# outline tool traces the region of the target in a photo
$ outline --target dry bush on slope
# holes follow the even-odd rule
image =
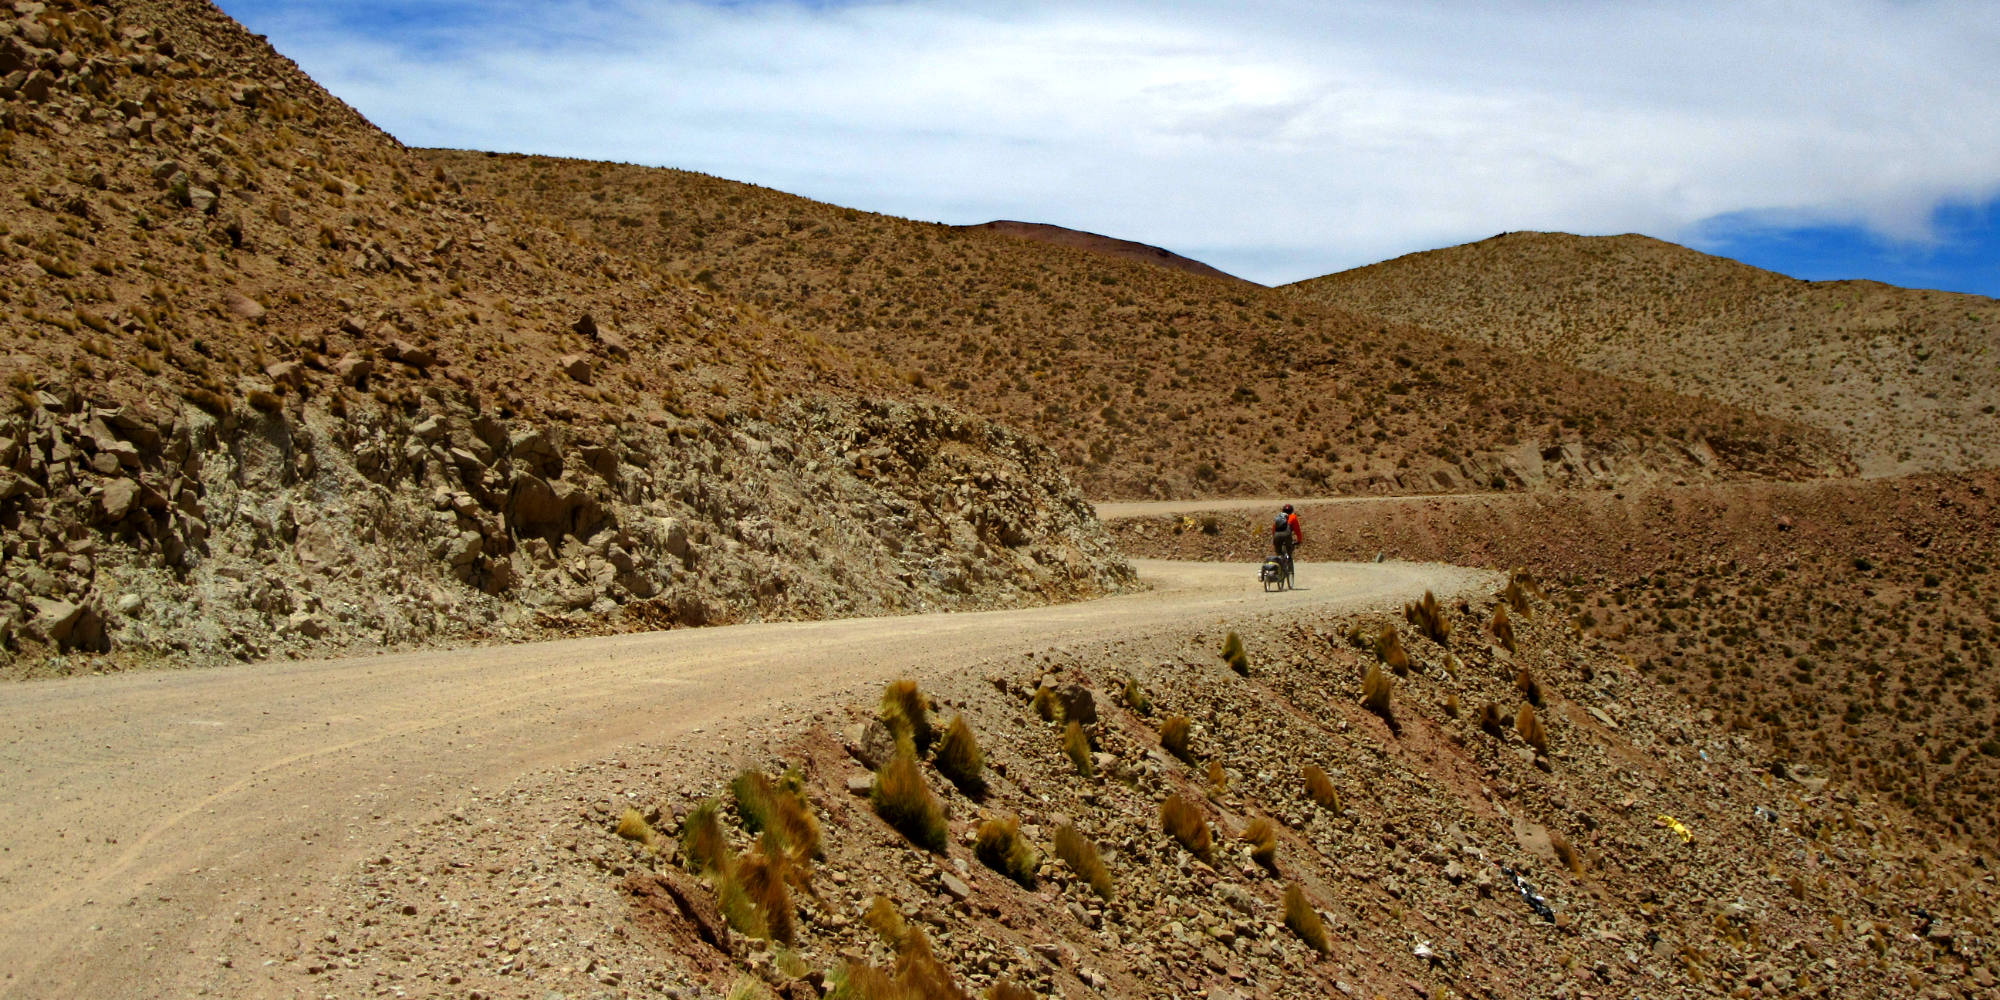
[[[1208,823],[1200,808],[1177,793],[1168,797],[1161,806],[1160,820],[1164,831],[1191,853],[1205,861],[1212,858],[1212,834]]]
[[[1323,955],[1330,953],[1330,943],[1322,919],[1296,882],[1288,885],[1283,895],[1283,909],[1286,926],[1315,951]]]
[[[899,752],[876,772],[871,798],[878,815],[918,846],[941,855],[948,846],[948,833],[942,807],[925,782],[913,756]]]
[[[1067,723],[1063,734],[1062,743],[1065,755],[1078,775],[1087,778],[1092,777],[1094,773],[1091,747],[1087,736],[1081,725],[1074,719]]]
[[[1232,630],[1227,633],[1221,652],[1221,658],[1239,675],[1248,676],[1250,671],[1248,656],[1243,641],[1237,632]]]
[[[1431,591],[1427,590],[1420,601],[1405,605],[1405,615],[1408,622],[1420,633],[1440,645],[1448,645],[1451,628],[1445,611]]]
[[[1546,754],[1548,750],[1547,734],[1533,705],[1524,703],[1516,717],[1515,728],[1525,742],[1539,754]]]
[[[1160,732],[1160,745],[1178,759],[1192,766],[1194,762],[1190,746],[1191,721],[1185,715],[1173,714],[1164,719]]]
[[[1368,710],[1388,721],[1393,721],[1393,711],[1391,701],[1394,681],[1376,665],[1371,665],[1364,677],[1362,703]]]
[[[1275,858],[1277,847],[1277,836],[1275,823],[1267,817],[1257,817],[1249,822],[1239,834],[1239,839],[1250,845],[1252,860],[1261,867],[1275,873],[1276,869]]]
[[[1024,888],[1032,890],[1036,887],[1040,859],[1021,833],[1018,819],[1010,814],[987,819],[977,830],[975,842],[975,855],[988,867],[1004,875]]]
[[[927,753],[934,735],[929,718],[927,701],[913,680],[899,680],[888,685],[883,692],[879,717],[899,741],[908,740],[917,754]]]
[[[1317,765],[1307,765],[1303,770],[1302,774],[1307,795],[1314,802],[1323,808],[1336,812],[1340,811],[1340,799],[1328,774]]]
[[[1111,874],[1101,858],[1096,844],[1081,834],[1074,825],[1066,823],[1057,829],[1054,844],[1056,855],[1104,901],[1109,902],[1113,897],[1113,882]]]
[[[982,798],[986,791],[986,783],[983,776],[984,764],[983,754],[969,726],[962,715],[955,715],[940,742],[933,762],[939,772],[969,797],[976,799]]]

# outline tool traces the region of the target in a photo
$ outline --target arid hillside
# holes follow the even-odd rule
[[[2000,301],[1980,296],[1906,289],[1866,281],[1804,282],[1642,236],[1582,237],[1551,233],[1509,233],[1482,242],[1412,255],[1286,287],[1301,297],[1396,321],[1422,325],[1501,348],[1529,352],[1682,393],[1711,398],[1824,429],[1836,437],[1868,476],[1995,467],[2000,459]]]
[[[615,164],[430,150],[424,158],[481,198],[510,204],[572,230],[585,244],[610,248],[754,305],[810,342],[835,346],[864,372],[890,377],[1050,441],[1086,492],[1100,499],[1273,493],[1417,492],[1815,475],[1848,467],[1826,433],[1725,406],[1322,306],[1287,293],[1019,237],[873,215],[693,173]]]
[[[1047,224],[1003,220],[961,228],[1014,236],[1035,241],[1087,250],[1101,254],[1148,263],[1193,274],[1252,284],[1202,262],[1191,259],[1160,247]]]
[[[832,352],[716,292],[475,197],[365,121],[209,4],[176,0],[17,2],[0,25],[0,176],[11,200],[0,215],[0,374],[9,389],[0,411],[0,640],[19,664],[77,671],[154,657],[243,657],[687,623],[1013,603],[1103,593],[1130,577],[1049,451],[990,421],[916,399],[898,382],[870,387]]]

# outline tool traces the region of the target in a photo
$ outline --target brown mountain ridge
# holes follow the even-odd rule
[[[1868,281],[1806,282],[1643,236],[1580,237],[1565,234],[1523,232],[1405,257],[1285,287],[1301,297],[1510,349],[1532,352],[1673,391],[1711,398],[1827,430],[1849,450],[1865,475],[1878,476],[2000,466],[2000,300],[1973,295],[1901,288]]]

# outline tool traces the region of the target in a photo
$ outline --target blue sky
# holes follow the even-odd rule
[[[1747,0],[1734,4],[1497,0],[973,2],[698,2],[694,0],[220,0],[221,6],[403,142],[617,160],[692,169],[868,210],[957,224],[1007,218],[1050,222],[1165,246],[1259,281],[1281,283],[1516,229],[1648,234],[1808,279],[1855,278],[2000,295],[2000,23],[1983,4],[1885,0]]]

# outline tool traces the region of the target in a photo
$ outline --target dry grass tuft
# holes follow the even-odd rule
[[[1036,887],[1040,858],[1021,834],[1018,819],[1010,814],[986,819],[978,829],[975,841],[975,855],[986,866],[1006,876],[1024,888],[1032,890]]]
[[[1582,856],[1560,831],[1549,829],[1549,836],[1551,846],[1559,861],[1576,876],[1581,877],[1585,869]]]
[[[1478,720],[1479,728],[1495,739],[1504,739],[1504,730],[1507,724],[1506,718],[1495,703],[1487,702],[1482,705],[1478,714]]]
[[[1515,687],[1531,705],[1541,708],[1544,704],[1543,691],[1536,678],[1526,667],[1518,669],[1515,680]]]
[[[1495,611],[1490,630],[1504,649],[1511,653],[1518,652],[1513,626],[1507,612],[1507,605],[1504,603],[1495,605]]]
[[[1448,718],[1455,720],[1461,716],[1461,705],[1456,692],[1450,692],[1447,696],[1444,706],[1444,710]]]
[[[1323,921],[1316,909],[1312,906],[1299,886],[1295,883],[1287,886],[1283,898],[1283,905],[1286,926],[1311,948],[1323,955],[1329,953],[1330,945]]]
[[[1525,742],[1539,754],[1546,754],[1548,748],[1546,732],[1533,705],[1523,704],[1515,720],[1515,728]]]
[[[1249,822],[1239,834],[1239,839],[1251,845],[1251,856],[1253,861],[1268,871],[1276,873],[1275,858],[1278,843],[1275,823],[1267,817],[1257,817]]]
[[[1074,719],[1066,724],[1062,741],[1064,752],[1079,775],[1087,778],[1093,776],[1094,770],[1089,740],[1082,726]]]
[[[948,834],[942,808],[924,781],[913,756],[900,752],[877,771],[871,797],[878,815],[918,846],[939,854],[945,853],[948,842]]]
[[[1530,594],[1539,594],[1540,590],[1533,577],[1524,570],[1517,569],[1512,572],[1508,583],[1498,596],[1515,612],[1523,616],[1533,616],[1529,600]]]
[[[757,771],[745,770],[732,779],[730,789],[737,808],[739,818],[745,830],[754,835],[776,825],[775,791],[768,777]]]
[[[733,779],[730,788],[744,829],[751,834],[762,834],[775,838],[779,849],[788,851],[799,861],[820,857],[823,853],[820,828],[803,795],[804,778],[795,768],[775,782],[761,772],[746,769]]]
[[[1160,737],[1161,746],[1171,754],[1185,763],[1193,764],[1189,742],[1191,730],[1191,722],[1186,716],[1175,714],[1166,718],[1162,725]]]
[[[1212,794],[1221,794],[1227,790],[1228,782],[1228,773],[1219,760],[1211,760],[1208,766],[1208,780]]]
[[[1362,704],[1370,711],[1387,720],[1393,718],[1391,698],[1395,682],[1377,665],[1371,665],[1363,681],[1363,691]]]
[[[864,922],[881,938],[885,945],[893,949],[898,949],[908,930],[906,922],[892,901],[885,896],[875,895],[864,915]]]
[[[1135,678],[1128,678],[1123,689],[1123,699],[1129,708],[1141,715],[1150,715],[1153,710],[1152,703]]]
[[[788,946],[796,944],[796,915],[787,880],[787,858],[782,851],[758,850],[745,856],[737,867],[737,881],[761,918],[767,939]]]
[[[1056,830],[1054,845],[1056,855],[1080,878],[1087,882],[1098,896],[1108,903],[1113,897],[1113,881],[1108,869],[1102,861],[1095,843],[1082,835],[1073,824],[1064,824]]]
[[[725,996],[725,1000],[776,1000],[776,996],[766,984],[752,976],[746,974],[740,977],[733,983]]]
[[[1200,808],[1177,793],[1168,797],[1161,809],[1162,828],[1186,849],[1205,861],[1211,859],[1213,847],[1210,828]]]
[[[1246,649],[1240,635],[1234,630],[1227,632],[1221,652],[1221,657],[1237,674],[1248,677],[1250,671],[1250,667]]]
[[[615,832],[620,837],[649,847],[653,845],[656,835],[655,831],[647,821],[643,813],[636,808],[628,807],[622,815]]]
[[[935,956],[928,939],[920,929],[909,925],[886,897],[877,895],[863,917],[897,955],[894,974],[857,962],[848,962],[836,970],[832,978],[833,989],[829,996],[841,1000],[970,1000],[970,996],[957,985],[949,971]]]
[[[1384,625],[1376,635],[1372,644],[1374,652],[1379,662],[1387,665],[1399,675],[1406,673],[1411,665],[1407,652],[1401,643],[1399,634],[1393,625]]]
[[[1328,774],[1317,765],[1306,765],[1303,771],[1304,784],[1309,798],[1323,808],[1337,812],[1340,808],[1340,798]]]
[[[1061,713],[1060,703],[1053,689],[1049,687],[1039,687],[1032,698],[1032,708],[1039,717],[1047,722],[1055,722]]]
[[[927,751],[934,737],[934,732],[929,720],[927,704],[915,681],[905,679],[893,682],[884,691],[880,711],[880,719],[900,741],[907,739],[919,754]]]
[[[1451,628],[1444,609],[1432,591],[1427,590],[1421,600],[1405,606],[1406,620],[1423,635],[1440,645],[1448,645]]]
[[[683,851],[691,868],[698,872],[728,873],[734,866],[734,855],[722,826],[719,801],[711,799],[701,803],[689,815],[683,828]]]
[[[983,777],[983,753],[963,715],[955,715],[940,741],[933,762],[939,772],[970,798],[982,798],[986,792],[986,784]]]

